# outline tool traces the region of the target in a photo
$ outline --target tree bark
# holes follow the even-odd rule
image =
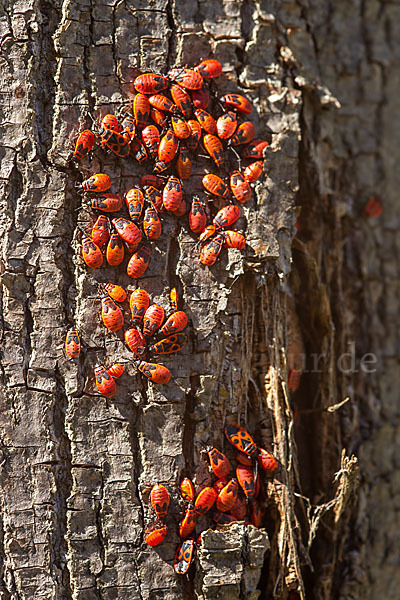
[[[398,224],[394,210],[398,185],[398,43],[399,6],[376,0],[332,2],[253,0],[210,2],[104,0],[4,0],[1,9],[1,271],[2,275],[0,599],[144,599],[287,599],[290,589],[303,598],[374,599],[397,596],[400,583],[396,520],[400,493],[396,469],[400,445],[397,391],[398,342],[393,321],[398,314]],[[200,268],[198,250],[185,218],[163,217],[163,234],[155,246],[149,270],[139,283],[167,309],[169,288],[177,286],[190,319],[189,342],[184,351],[163,361],[174,377],[165,387],[144,383],[131,363],[118,384],[118,395],[108,400],[96,393],[90,378],[96,361],[131,361],[131,355],[115,335],[105,332],[99,318],[98,283],[110,281],[134,288],[124,269],[89,272],[80,257],[77,227],[86,228],[92,217],[74,188],[87,172],[109,173],[116,194],[136,185],[144,171],[132,159],[121,160],[100,151],[77,167],[66,162],[75,133],[91,125],[89,117],[115,112],[132,98],[132,79],[142,71],[166,72],[175,65],[193,65],[212,54],[222,62],[225,74],[217,81],[218,92],[241,91],[254,103],[257,134],[270,140],[263,177],[255,186],[255,199],[245,206],[246,251],[228,250],[213,268]],[[178,578],[172,568],[182,510],[177,487],[182,476],[196,476],[198,483],[207,478],[204,444],[226,449],[223,426],[234,418],[250,429],[258,445],[272,448],[280,463],[279,472],[266,480],[266,516],[261,529],[241,523],[213,532],[208,517],[199,523],[207,530],[198,549],[194,575]],[[172,495],[166,542],[154,550],[144,544],[144,530],[153,519],[146,488],[158,482],[167,485]],[[86,346],[78,360],[67,360],[63,353],[65,331],[75,323]],[[379,194],[384,200],[383,216],[370,220],[363,210],[368,199]],[[286,384],[289,367],[303,369],[299,391],[291,394]],[[185,187],[188,197],[200,189],[204,160]],[[376,356],[376,371],[369,373],[360,364],[366,352]],[[355,366],[351,369],[343,356],[354,344]]]

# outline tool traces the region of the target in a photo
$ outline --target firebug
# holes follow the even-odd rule
[[[231,469],[231,465],[229,459],[220,451],[213,447],[210,446],[206,449],[210,462],[211,469],[218,478],[222,478],[229,474]]]
[[[168,491],[165,486],[160,484],[155,484],[151,490],[150,499],[152,506],[156,513],[159,518],[164,518],[167,513],[170,501],[170,497]]]
[[[149,247],[143,244],[139,246],[138,251],[134,252],[128,263],[127,268],[127,273],[130,277],[135,278],[139,278],[144,274],[148,267],[150,260],[151,251]]]
[[[182,575],[186,574],[190,567],[194,553],[194,549],[195,543],[193,539],[189,539],[184,541],[178,546],[175,557],[174,562],[174,569],[176,573]]]
[[[103,396],[107,397],[111,397],[115,395],[117,390],[116,383],[114,379],[107,371],[103,365],[97,365],[94,369],[95,380],[97,389]]]
[[[118,266],[123,261],[125,250],[124,252],[124,248],[123,241],[117,233],[113,233],[110,237],[107,247],[106,251],[106,255],[107,261],[110,266]]]
[[[205,487],[197,496],[195,502],[195,510],[196,514],[201,516],[205,514],[209,510],[211,509],[213,505],[217,498],[217,493],[213,487]]]
[[[164,335],[168,335],[182,331],[186,326],[188,322],[188,318],[184,311],[176,311],[170,316],[160,330],[160,334]]]
[[[164,384],[168,383],[171,378],[171,374],[169,370],[165,367],[161,365],[144,361],[141,361],[138,366],[138,370],[150,380],[155,383]]]
[[[65,342],[65,351],[66,355],[70,358],[75,358],[79,356],[81,348],[80,338],[77,330],[72,328],[67,331]]]
[[[155,332],[161,325],[164,319],[165,313],[163,307],[157,304],[151,304],[147,309],[144,315],[143,320],[143,334],[147,337],[152,336]]]
[[[101,251],[99,247],[94,243],[90,237],[84,237],[82,240],[82,255],[85,262],[90,268],[95,269],[99,268],[103,262],[103,256]]]
[[[169,82],[167,78],[163,76],[152,73],[147,73],[139,76],[135,79],[133,84],[136,91],[142,94],[151,95],[168,88]]]
[[[114,302],[109,296],[102,298],[102,319],[104,324],[110,331],[114,332],[119,330],[123,327],[124,323],[124,319],[123,314],[121,310]]]
[[[149,296],[146,290],[139,288],[135,289],[130,296],[130,308],[132,316],[132,321],[135,323],[139,323],[141,322],[146,311],[150,304]]]

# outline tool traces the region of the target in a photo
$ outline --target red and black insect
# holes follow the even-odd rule
[[[185,118],[189,118],[192,113],[192,103],[189,95],[187,91],[181,87],[175,84],[170,87],[171,96],[175,104],[181,111]]]
[[[167,163],[171,162],[174,158],[177,152],[178,148],[178,139],[174,133],[170,128],[161,139],[158,149],[158,157],[160,161]]]
[[[166,113],[151,106],[150,115],[151,118],[155,124],[162,128],[166,127],[168,124],[168,117]]]
[[[152,336],[155,332],[161,325],[164,319],[165,313],[163,307],[157,304],[151,304],[147,309],[144,315],[143,320],[143,334],[147,337]]]
[[[197,496],[195,502],[195,511],[197,515],[202,516],[211,509],[215,502],[217,498],[217,493],[213,487],[205,487]]]
[[[100,215],[97,219],[91,231],[91,238],[94,243],[101,249],[108,241],[110,236],[110,223],[108,218],[104,215]]]
[[[135,278],[139,278],[144,274],[148,267],[150,260],[151,251],[149,247],[143,244],[134,252],[128,263],[127,268],[127,273],[130,277]]]
[[[249,182],[253,182],[257,180],[261,175],[263,171],[263,162],[261,159],[250,164],[244,169],[243,174],[245,179]]]
[[[118,119],[115,115],[111,114],[106,114],[102,119],[100,124],[100,128],[103,129],[109,129],[118,133],[121,133],[122,129],[122,127],[118,120]]]
[[[127,297],[127,294],[125,290],[120,286],[115,284],[108,283],[103,285],[105,290],[112,299],[116,302],[117,302],[121,303],[125,301]]]
[[[131,351],[136,355],[144,356],[146,349],[147,344],[142,332],[138,329],[134,328],[130,328],[124,332],[124,338],[126,343]]]
[[[216,502],[216,508],[221,512],[229,512],[234,505],[237,499],[238,495],[238,483],[236,479],[231,479],[225,487],[221,491],[218,495]]]
[[[176,165],[177,171],[180,179],[184,180],[189,179],[192,171],[192,162],[190,158],[189,151],[187,145],[182,142],[180,144],[178,157]]]
[[[118,266],[123,260],[125,251],[123,241],[117,233],[113,233],[110,237],[107,247],[106,251],[106,255],[107,261],[110,266]]]
[[[160,135],[158,130],[155,125],[147,125],[142,131],[142,139],[145,146],[148,152],[149,156],[154,157],[156,156],[158,151],[158,147],[160,143]]]
[[[187,123],[183,118],[178,115],[171,115],[171,121],[172,127],[175,134],[179,139],[185,139],[191,135],[191,131]]]
[[[373,196],[371,197],[370,197],[364,208],[364,212],[367,216],[371,218],[380,216],[381,215],[383,211],[382,198],[378,196]]]
[[[136,130],[135,119],[130,115],[126,115],[122,122],[122,129],[121,134],[125,139],[128,143],[130,143],[134,140],[136,132]]]
[[[130,299],[130,307],[132,318],[133,323],[140,323],[142,320],[144,315],[150,304],[149,296],[146,290],[138,288],[132,292]]]
[[[149,351],[158,354],[169,354],[177,352],[181,350],[185,346],[188,339],[186,335],[181,333],[177,333],[170,336],[157,342],[149,347]]]
[[[222,74],[222,65],[218,60],[214,59],[205,59],[200,64],[195,67],[194,66],[194,70],[198,72],[204,78],[215,78]]]
[[[271,472],[278,468],[278,462],[272,454],[265,449],[259,448],[259,453],[257,458],[258,464],[263,470]]]
[[[184,88],[190,90],[197,90],[201,88],[203,84],[203,79],[201,75],[192,69],[182,68],[176,68],[169,71],[168,77],[173,81],[179,84]]]
[[[165,96],[161,94],[156,94],[149,97],[149,102],[151,106],[161,111],[165,111],[171,113],[175,113],[178,109],[174,103]]]
[[[263,159],[264,155],[264,151],[269,145],[267,141],[259,139],[253,139],[249,144],[245,146],[241,152],[241,156],[244,158]]]
[[[257,454],[258,449],[253,439],[247,431],[238,424],[230,423],[225,428],[225,434],[228,440],[235,448],[249,456],[255,458]]]
[[[169,168],[169,163],[164,161],[158,160],[154,163],[153,170],[157,173],[161,173]]]
[[[200,255],[200,262],[207,266],[212,266],[216,261],[222,249],[224,241],[224,233],[217,233],[214,238],[210,240],[202,247]]]
[[[210,461],[210,465],[213,472],[218,478],[222,478],[229,474],[231,470],[231,464],[228,458],[221,452],[217,449],[213,447],[209,446],[206,450]]]
[[[189,539],[184,541],[178,546],[175,557],[174,562],[174,569],[177,574],[183,575],[187,573],[190,567],[193,558],[195,543],[193,539]]]
[[[174,288],[171,288],[169,296],[170,296],[170,303],[172,310],[177,311],[178,311],[178,304],[180,299],[177,288],[173,287]]]
[[[95,137],[93,133],[88,129],[86,129],[80,133],[77,138],[74,151],[70,154],[67,160],[80,160],[89,153],[92,149],[94,145],[95,141]]]
[[[235,94],[227,94],[221,97],[220,100],[221,104],[225,107],[231,108],[243,114],[249,114],[252,112],[253,108],[252,104],[243,96],[239,94]]]
[[[190,535],[193,531],[196,525],[197,518],[197,514],[192,504],[189,504],[188,508],[186,509],[184,517],[179,525],[179,533],[180,537],[184,538]]]
[[[153,174],[146,174],[141,177],[141,185],[144,186],[150,186],[154,187],[159,190],[162,190],[165,184],[165,182],[163,178]]]
[[[136,91],[142,94],[151,95],[168,88],[169,82],[167,78],[163,76],[152,73],[146,73],[139,76],[135,79],[133,84]]]
[[[205,227],[207,223],[207,217],[205,209],[204,203],[200,201],[198,197],[195,197],[192,202],[191,207],[189,214],[189,226],[191,230],[195,233],[199,233],[203,232]]]
[[[250,186],[248,182],[243,175],[238,169],[230,173],[230,187],[233,194],[237,201],[243,204],[247,202],[251,199],[252,191]]]
[[[191,132],[190,136],[187,139],[187,144],[188,148],[191,152],[195,151],[198,145],[201,138],[202,133],[201,126],[199,122],[193,119],[189,119],[187,122],[189,128]]]
[[[164,384],[168,383],[171,378],[171,372],[167,368],[162,365],[157,364],[144,361],[141,361],[137,366],[138,370],[150,380],[155,383]]]
[[[163,335],[168,335],[180,332],[185,328],[188,322],[188,317],[184,311],[177,311],[172,313],[169,317],[165,323],[161,328],[159,333]]]
[[[227,230],[224,233],[224,246],[228,248],[235,248],[241,250],[245,247],[246,241],[245,237],[241,234],[235,231]]]
[[[226,140],[232,137],[236,130],[237,126],[237,120],[236,113],[232,111],[228,111],[219,117],[216,123],[217,134],[219,138]]]
[[[147,238],[155,240],[159,238],[161,234],[162,228],[160,219],[156,210],[153,206],[151,206],[146,208],[144,215],[143,224],[143,230]]]
[[[146,198],[155,208],[158,212],[162,212],[164,210],[163,199],[163,195],[161,191],[157,188],[151,185],[144,185],[144,193]],[[165,186],[165,182],[163,182],[163,187]]]
[[[166,525],[161,526],[163,527],[150,528],[146,531],[146,535],[145,540],[148,545],[152,547],[159,545],[165,538],[167,534],[168,530]]]
[[[195,495],[195,491],[194,486],[192,482],[189,478],[185,478],[181,481],[180,485],[180,489],[181,495],[184,500],[188,502],[193,502]]]
[[[241,209],[237,206],[232,204],[226,206],[219,210],[213,220],[213,225],[215,225],[216,229],[227,227],[232,225],[240,218],[241,214]]]
[[[255,482],[254,471],[252,467],[239,464],[236,469],[236,474],[237,480],[243,491],[247,499],[248,500],[252,500],[255,496],[256,492],[255,487]]]
[[[67,332],[65,340],[65,351],[66,355],[70,358],[76,358],[79,356],[81,349],[81,345],[79,335],[76,329],[71,328]]]
[[[121,310],[114,302],[110,297],[103,297],[102,300],[102,319],[104,324],[110,331],[114,332],[119,330],[123,327],[124,323],[124,319],[123,314]]]
[[[110,129],[104,128],[100,128],[99,133],[102,143],[110,150],[115,154],[121,158],[125,158],[129,155],[130,151],[130,145],[123,136],[119,133]]]
[[[170,502],[170,497],[168,491],[165,486],[160,484],[153,485],[150,495],[150,501],[154,510],[159,518],[163,518],[166,516]]]
[[[133,100],[133,106],[132,104],[134,118],[136,122],[136,126],[140,129],[144,127],[148,120],[150,113],[150,104],[148,98],[143,94],[137,93]]]
[[[116,385],[115,379],[110,375],[103,365],[97,365],[94,369],[95,380],[97,389],[103,396],[107,397],[111,397],[115,395],[117,390]]]
[[[112,365],[112,366],[108,368],[108,373],[115,379],[119,378],[123,373],[124,371],[124,367],[121,363],[116,363]]]
[[[123,240],[129,244],[136,246],[141,241],[142,237],[141,231],[139,229],[133,222],[121,217],[111,220],[118,233]]]
[[[254,127],[253,123],[249,121],[245,121],[238,126],[234,135],[229,139],[229,144],[233,146],[237,146],[242,144],[249,143],[255,137],[256,133],[255,127]]]
[[[170,176],[163,190],[163,203],[166,210],[170,211],[174,211],[178,209],[181,203],[183,195],[182,188],[180,180],[174,176]]]
[[[144,203],[144,197],[142,191],[138,188],[132,188],[126,193],[125,197],[125,201],[131,218],[134,222],[139,220],[143,209]]]
[[[146,148],[144,144],[136,137],[131,143],[131,152],[136,160],[140,163],[145,162],[148,158],[148,156]]]
[[[204,136],[203,141],[204,147],[217,166],[221,169],[225,163],[225,159],[224,150],[222,144],[216,135],[208,134]]]
[[[197,109],[194,113],[202,129],[207,133],[212,134],[216,134],[216,124],[214,119],[209,113],[202,109]]]
[[[215,234],[216,230],[216,226],[212,224],[210,224],[205,227],[203,231],[199,237],[199,242],[203,243],[209,239]]]
[[[84,260],[88,267],[95,269],[100,268],[103,262],[103,257],[102,253],[100,249],[93,241],[90,237],[84,237],[82,240],[82,255]]]
[[[202,180],[203,185],[207,191],[211,194],[222,197],[226,199],[229,197],[229,190],[227,186],[221,178],[216,175],[209,173],[204,176]]]
[[[120,196],[112,193],[106,192],[95,198],[92,198],[90,202],[92,209],[100,210],[107,213],[116,212],[120,210],[122,206],[122,200]]]

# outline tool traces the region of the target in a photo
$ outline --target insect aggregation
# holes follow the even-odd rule
[[[207,59],[193,68],[175,68],[166,75],[143,73],[133,81],[133,98],[121,116],[110,114],[94,120],[91,127],[80,132],[68,160],[77,163],[90,156],[96,144],[119,159],[132,159],[148,171],[141,176],[140,184],[120,195],[110,191],[113,182],[107,173],[94,173],[76,185],[77,191],[87,198],[84,202],[95,214],[90,230],[81,231],[81,257],[92,272],[106,264],[119,270],[123,268],[136,286],[149,267],[153,246],[162,235],[162,215],[168,213],[182,220],[187,214],[187,223],[200,248],[199,262],[206,267],[213,267],[224,248],[245,249],[246,243],[244,232],[235,229],[238,223],[246,223],[242,207],[252,199],[252,184],[262,175],[267,141],[256,137],[256,130],[249,118],[254,106],[239,93],[228,93],[218,96],[214,81],[223,72],[219,60]],[[200,519],[213,513],[214,526],[221,526],[240,519],[260,527],[263,510],[263,488],[259,469],[273,473],[279,465],[270,452],[257,447],[249,433],[237,424],[228,424],[225,430],[226,437],[237,451],[237,466],[232,477],[232,463],[220,450],[210,446],[206,451],[210,466],[209,485],[196,486],[188,476],[182,480],[179,489],[185,508],[177,529],[182,540],[176,551],[174,567],[177,574],[185,574],[189,570],[197,545],[201,543],[201,532],[193,536]],[[153,358],[177,352],[184,348],[188,338],[183,332],[188,324],[188,316],[178,305],[180,301],[176,288],[170,291],[171,312],[168,316],[161,305],[151,302],[149,292],[140,286],[130,290],[113,283],[103,285],[101,304],[101,319],[107,330],[114,333],[122,331],[125,343],[133,355],[132,361],[142,375],[155,384],[167,384],[173,375]],[[150,501],[157,518],[146,530],[145,541],[151,547],[161,544],[169,532],[165,522],[170,502],[169,492],[164,485],[156,483],[151,490]],[[124,364],[97,364],[93,369],[98,392],[109,399],[117,393],[117,380],[124,374]],[[202,192],[190,196],[186,190],[199,154],[212,166],[201,177]],[[66,334],[65,353],[72,360],[80,355],[81,345],[78,329],[74,325]],[[130,320],[127,325],[128,304]],[[127,257],[126,267],[121,267]]]

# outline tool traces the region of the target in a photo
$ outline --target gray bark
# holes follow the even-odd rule
[[[4,0],[1,9],[1,230],[2,234],[1,459],[0,599],[222,599],[288,598],[288,590],[297,590],[301,598],[375,599],[399,595],[399,550],[395,540],[400,490],[396,470],[399,452],[397,389],[398,343],[393,322],[398,312],[397,220],[394,210],[398,185],[398,4],[374,0],[327,3],[307,1],[174,2]],[[141,70],[165,72],[174,65],[193,64],[213,54],[224,64],[224,76],[217,82],[220,92],[241,90],[255,103],[257,132],[271,137],[263,178],[255,185],[256,199],[244,207],[247,247],[243,253],[230,249],[212,269],[199,268],[198,252],[185,218],[163,217],[163,232],[141,285],[167,309],[169,288],[178,285],[190,320],[190,342],[181,354],[163,360],[175,376],[166,387],[144,383],[131,364],[118,384],[118,394],[109,401],[97,394],[89,378],[98,359],[130,361],[131,355],[116,336],[105,332],[99,317],[98,281],[134,286],[122,269],[90,273],[80,257],[77,226],[86,227],[91,217],[73,186],[85,173],[102,171],[112,176],[114,192],[124,192],[138,182],[143,171],[132,160],[118,160],[100,151],[77,168],[65,164],[75,133],[90,125],[89,112],[96,116],[115,111],[132,97],[132,80]],[[282,466],[276,476],[267,480],[267,516],[262,530],[238,524],[217,533],[208,531],[199,550],[194,578],[177,578],[171,566],[179,539],[175,528],[182,515],[177,486],[183,474],[206,478],[203,444],[226,448],[222,427],[232,416],[248,427],[259,444],[273,449]],[[172,493],[168,540],[154,551],[144,544],[144,529],[154,519],[145,488],[157,482],[166,484]],[[78,361],[67,360],[63,353],[65,330],[75,322],[86,345]],[[297,393],[289,395],[286,384],[289,361],[299,364],[303,350],[309,359]],[[355,340],[357,373],[346,373],[337,368],[337,360]],[[370,196],[380,194],[384,200],[384,215],[369,220],[362,210]],[[366,375],[358,365],[367,351],[377,355],[378,372]],[[185,188],[189,195],[200,188],[201,165]],[[322,355],[318,372],[309,372],[312,354]],[[293,228],[298,214],[300,230]]]

